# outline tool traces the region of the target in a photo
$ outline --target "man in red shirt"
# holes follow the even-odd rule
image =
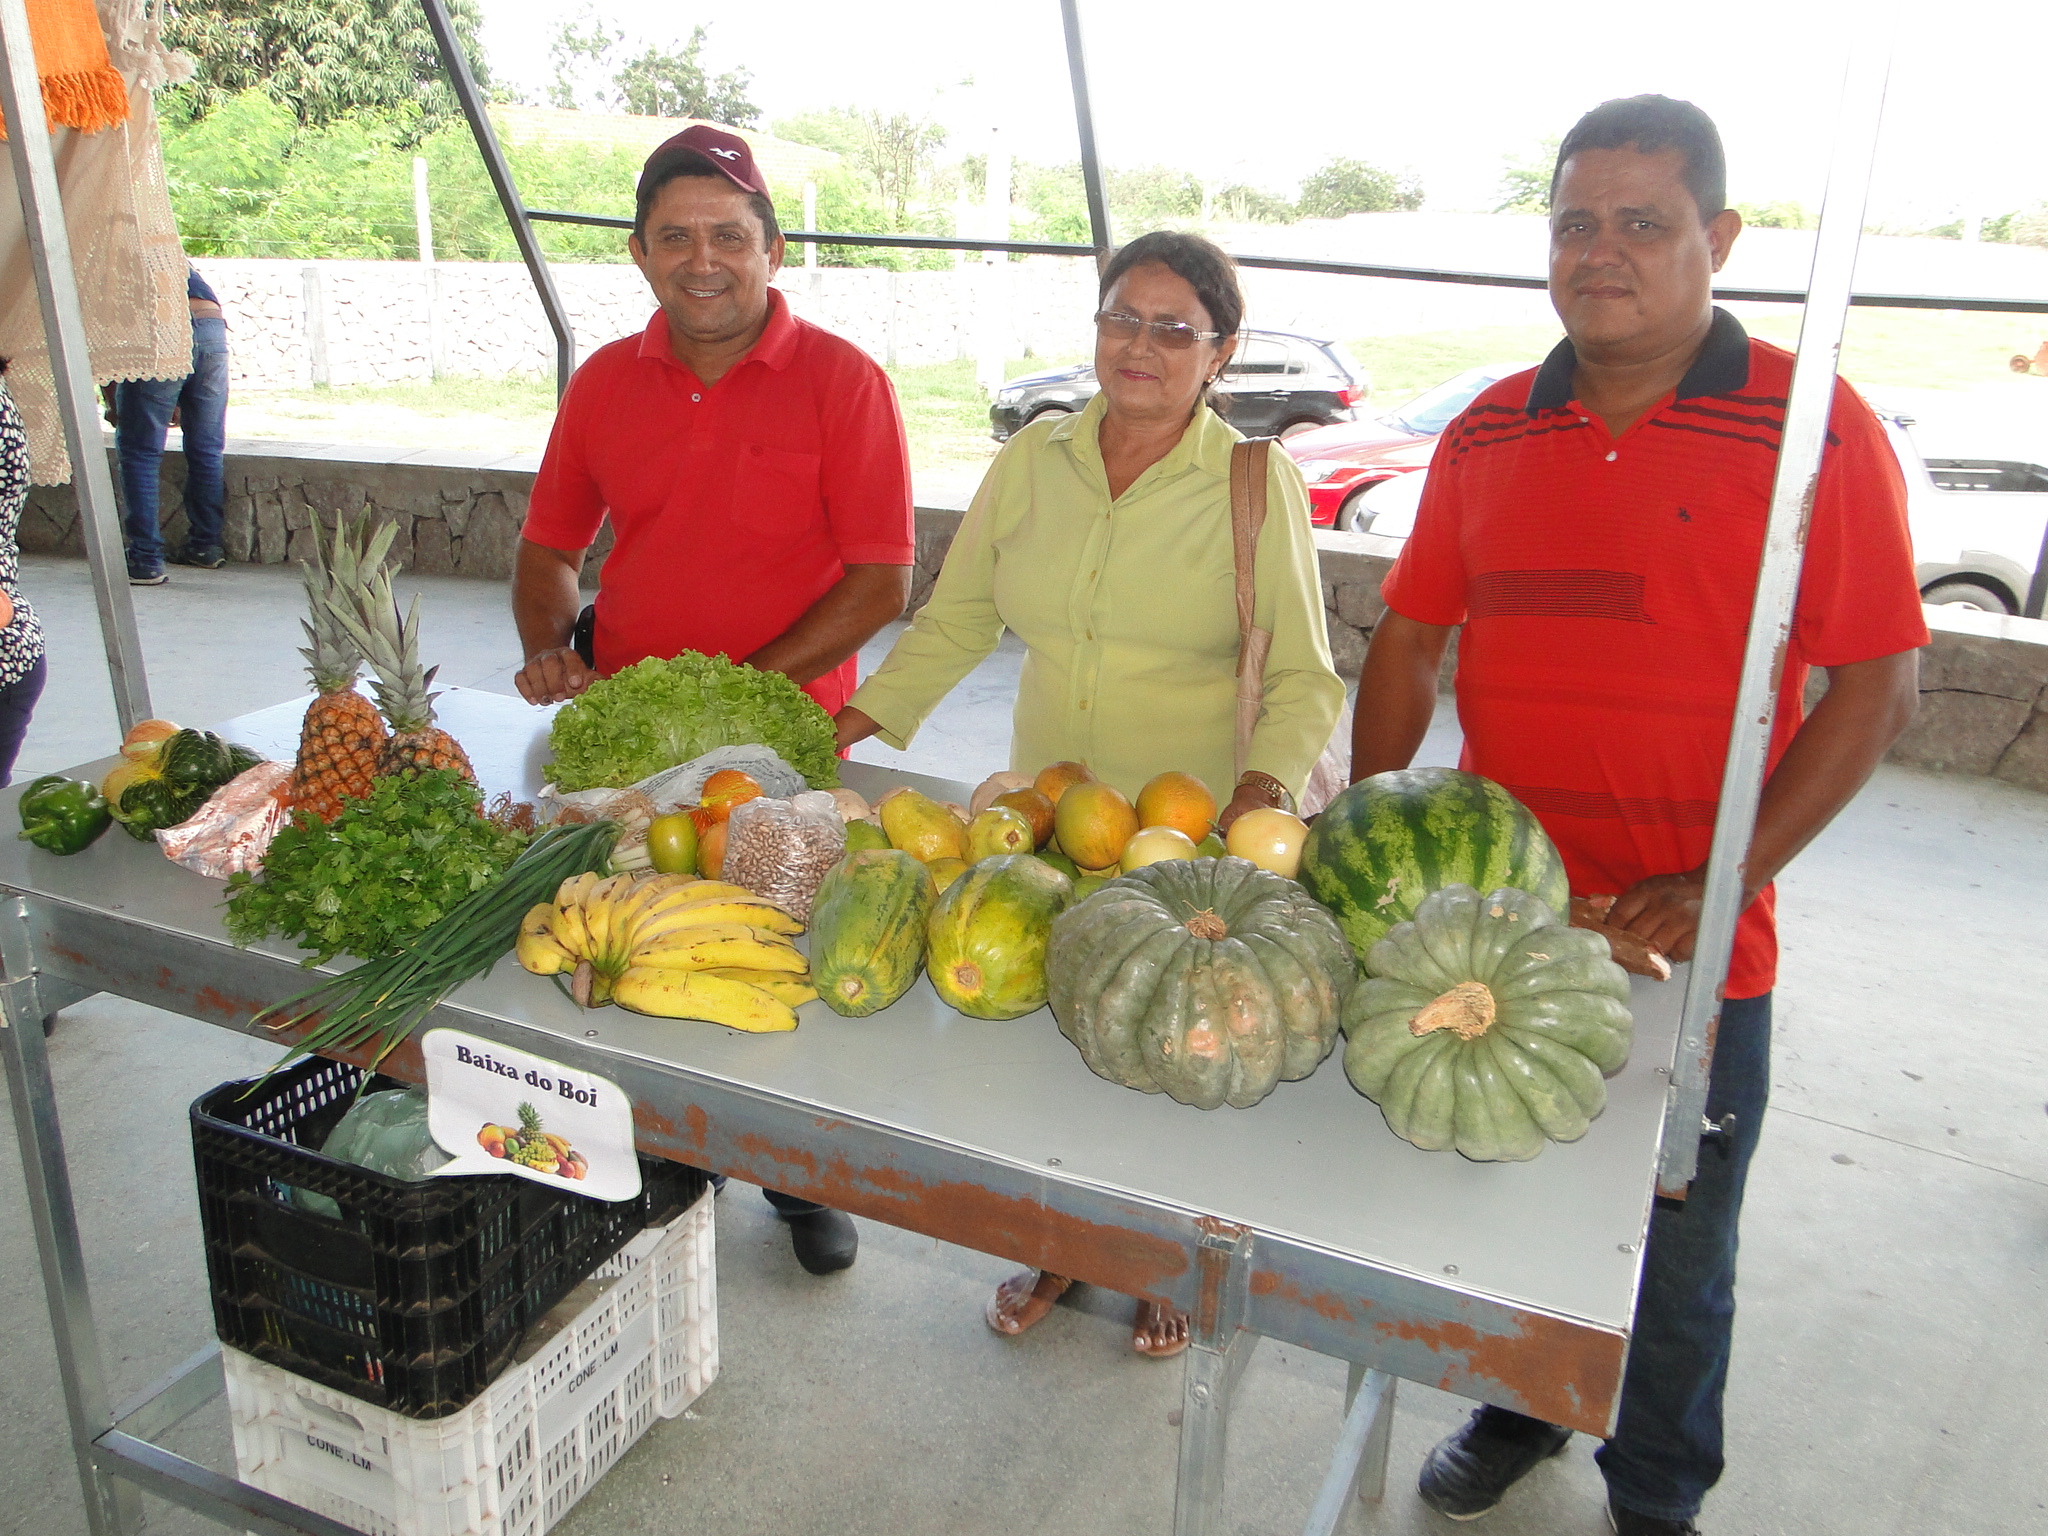
[[[1413,534],[1383,589],[1390,608],[1373,636],[1360,684],[1353,778],[1407,766],[1428,727],[1448,638],[1461,630],[1456,688],[1467,769],[1501,782],[1536,813],[1562,852],[1575,894],[1617,897],[1609,918],[1683,960],[1691,955],[1789,387],[1792,359],[1711,306],[1711,284],[1741,227],[1727,203],[1719,134],[1697,107],[1652,96],[1604,103],[1563,140],[1552,185],[1550,293],[1568,335],[1545,363],[1484,392],[1439,441]],[[1661,1202],[1653,1217],[1615,1435],[1599,1451],[1612,1524],[1624,1536],[1685,1536],[1723,1465],[1721,1407],[1732,1327],[1737,1218],[1768,1092],[1770,998],[1776,959],[1771,879],[1846,805],[1908,721],[1917,700],[1917,650],[1928,639],[1914,581],[1901,472],[1876,420],[1849,386],[1838,383],[1750,859],[1743,912],[1715,1049],[1708,1117],[1735,1116],[1733,1131],[1702,1147],[1698,1175],[1684,1203]],[[1488,1405],[1430,1453],[1419,1481],[1423,1500],[1455,1520],[1486,1514],[1516,1479],[1569,1442],[1570,1431]],[[1808,716],[1800,705],[1809,666],[1827,670],[1829,690]]]
[[[514,576],[513,609],[526,660],[516,684],[530,703],[559,703],[634,661],[693,649],[787,674],[832,714],[853,692],[857,649],[905,608],[915,545],[906,438],[892,388],[882,369],[850,343],[794,317],[771,283],[785,249],[769,196],[744,138],[699,124],[658,146],[642,169],[629,251],[661,306],[643,333],[599,348],[570,380],[533,491]],[[821,1274],[853,1263],[858,1240],[850,1217],[771,1192],[805,1268]],[[585,644],[579,647],[580,568],[606,517],[615,530]]]

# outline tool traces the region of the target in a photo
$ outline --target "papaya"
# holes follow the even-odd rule
[[[863,818],[857,818],[845,824],[846,851],[850,853],[867,850],[890,848],[887,835],[876,822]]]
[[[972,1017],[996,1020],[1016,1018],[1043,1006],[1047,998],[1046,951],[1054,919],[1074,900],[1074,883],[1039,857],[1017,853],[980,860],[938,897],[927,923],[927,969],[936,993],[952,1007]]]
[[[1036,845],[1034,828],[1021,812],[1005,807],[991,806],[974,817],[968,825],[968,860],[974,861],[993,856],[1033,852]]]
[[[915,981],[924,961],[927,923],[934,899],[926,867],[903,850],[867,849],[851,853],[827,873],[814,898],[810,939],[811,982],[828,1008],[845,1017],[865,1017],[897,1001]]]
[[[935,893],[942,893],[971,866],[966,860],[947,857],[931,860],[925,867]]]
[[[967,836],[964,821],[945,806],[911,789],[887,796],[879,808],[881,824],[893,847],[909,853],[924,864],[939,858],[966,858]]]
[[[997,795],[991,804],[1018,811],[1032,824],[1035,846],[1042,848],[1052,836],[1054,828],[1055,807],[1050,799],[1035,788],[1028,785],[1022,788]]]

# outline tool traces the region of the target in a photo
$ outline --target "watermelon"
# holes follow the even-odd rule
[[[1456,769],[1419,768],[1379,774],[1348,787],[1315,819],[1302,850],[1298,879],[1335,916],[1355,954],[1361,957],[1395,925],[1412,920],[1423,902],[1435,892],[1459,884],[1485,892],[1508,886],[1528,892],[1556,912],[1569,908],[1569,883],[1561,857],[1535,816],[1498,783]]]

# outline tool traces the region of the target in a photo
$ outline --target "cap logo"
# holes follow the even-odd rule
[[[715,155],[728,160],[733,160],[739,158],[739,151],[708,146],[704,146],[704,152]]]

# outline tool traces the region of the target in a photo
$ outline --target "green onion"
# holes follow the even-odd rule
[[[260,1012],[253,1021],[279,1031],[320,1016],[320,1024],[269,1070],[274,1072],[308,1054],[356,1048],[375,1037],[372,1071],[457,986],[490,970],[515,944],[521,919],[536,903],[552,900],[561,883],[575,875],[603,869],[620,829],[615,822],[601,821],[543,830],[496,881],[470,894],[427,928],[403,952],[366,963]]]

